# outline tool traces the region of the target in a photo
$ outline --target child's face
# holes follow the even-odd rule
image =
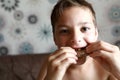
[[[61,18],[58,19],[57,25],[56,23],[55,28],[54,38],[55,42],[58,47],[68,46],[73,48],[75,49],[85,47],[90,43],[95,42],[97,40],[98,34],[97,30],[93,22],[93,18],[92,14],[89,9],[85,8],[75,7],[74,7],[64,10],[63,15],[59,17]]]

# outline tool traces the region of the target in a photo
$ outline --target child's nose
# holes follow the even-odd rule
[[[72,38],[71,43],[77,44],[81,42],[81,40],[77,40],[73,39]]]
[[[71,37],[71,43],[77,44],[80,43],[83,39],[83,34],[82,33],[77,31],[78,32],[74,32]]]

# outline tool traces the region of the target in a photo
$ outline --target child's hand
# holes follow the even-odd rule
[[[111,73],[119,79],[120,79],[120,51],[118,47],[102,41],[97,41],[99,42],[92,43],[86,48],[86,52],[93,58],[100,63],[101,67],[102,66]]]
[[[76,64],[77,62],[76,63],[77,59],[77,55],[76,57],[77,54],[74,49],[73,49],[69,47],[61,47],[61,48],[49,56],[48,60],[47,63],[48,61],[47,65],[48,69],[47,68],[47,73],[45,78],[47,79],[45,80],[62,80],[65,73],[68,67],[72,64]]]

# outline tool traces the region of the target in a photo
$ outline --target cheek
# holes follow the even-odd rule
[[[66,46],[67,42],[68,42],[68,38],[64,37],[59,37],[57,38],[56,39],[56,45],[59,47]]]
[[[89,35],[86,37],[86,41],[89,43],[92,43],[97,41],[97,36],[95,35],[91,35],[93,34]]]

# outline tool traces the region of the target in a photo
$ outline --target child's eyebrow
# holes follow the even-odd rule
[[[66,27],[72,27],[66,24],[59,24],[58,23],[57,28]],[[92,23],[88,22],[79,22],[78,25],[79,26],[90,24]]]
[[[91,24],[90,22],[80,22],[79,25]]]
[[[70,27],[70,26],[63,24],[59,24],[61,25],[57,25],[57,28],[66,27]]]

